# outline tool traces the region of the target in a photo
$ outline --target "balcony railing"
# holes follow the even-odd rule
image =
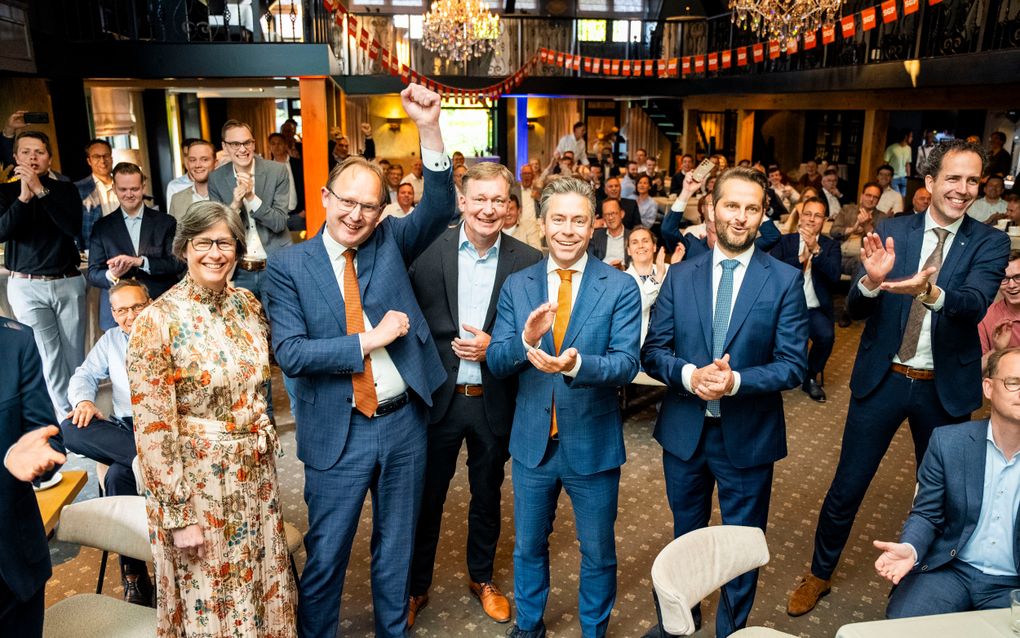
[[[320,0],[56,0],[46,3],[33,3],[33,11],[44,12],[40,5],[47,4],[46,15],[32,16],[37,29],[67,41],[80,42],[111,40],[187,42],[328,43],[345,75],[369,75],[385,73],[379,60],[372,60],[323,7]],[[678,22],[619,19],[604,20],[566,19],[513,15],[503,17],[504,30],[492,53],[466,63],[454,63],[426,51],[412,35],[409,18],[373,13],[356,15],[360,25],[410,69],[427,76],[503,77],[516,71],[543,47],[582,56],[627,59],[679,58],[748,46],[761,41],[756,35],[732,25],[729,14],[699,20]],[[844,40],[837,26],[835,42],[824,46],[819,35],[816,48],[765,60],[705,73],[712,78],[769,72],[841,67],[1020,47],[1020,0],[946,0],[933,6],[922,0],[918,12],[865,32],[858,23],[855,36]],[[596,77],[589,73],[544,65],[531,70],[535,75]],[[875,0],[846,0],[844,15],[875,5]]]

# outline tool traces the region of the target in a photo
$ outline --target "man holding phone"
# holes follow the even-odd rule
[[[49,114],[44,112],[30,112],[23,110],[18,110],[10,114],[0,136],[0,166],[8,166],[14,164],[14,139],[17,133],[29,124],[49,124]]]

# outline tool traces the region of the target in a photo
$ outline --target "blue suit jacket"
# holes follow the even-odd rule
[[[347,334],[344,302],[321,236],[276,252],[268,260],[266,291],[276,360],[287,375],[294,378],[293,390],[296,400],[293,409],[297,424],[298,457],[306,464],[322,471],[334,466],[343,451],[350,421],[353,392],[351,375],[363,371],[364,365],[358,336]],[[389,309],[406,313],[410,320],[410,332],[387,346],[387,351],[409,388],[430,406],[432,394],[447,377],[425,319],[414,296],[407,267],[445,230],[455,207],[452,171],[436,172],[425,169],[425,194],[413,214],[402,218],[387,217],[358,249],[358,281],[364,310],[372,324],[377,326]]]
[[[932,314],[931,329],[936,388],[943,407],[950,414],[957,417],[967,415],[981,405],[981,349],[977,327],[993,300],[1005,271],[1011,242],[1005,233],[965,216],[936,280],[946,298],[942,310]],[[856,319],[867,318],[851,377],[850,388],[855,398],[864,398],[877,388],[889,372],[892,359],[899,350],[913,298],[907,295],[882,293],[870,299],[860,293],[858,282],[865,275],[863,267],[854,278],[847,300],[849,314]],[[888,279],[907,278],[918,271],[926,215],[919,215],[889,219],[879,225],[877,231],[884,243],[887,237],[893,237],[897,257]]]
[[[939,427],[934,430],[927,450],[918,472],[918,490],[912,509],[901,534],[900,542],[912,544],[917,552],[919,563],[913,571],[927,571],[935,569],[951,561],[968,542],[978,523],[983,498],[987,442],[987,431],[989,420],[985,419],[961,424]],[[1016,525],[1020,518],[1020,512],[1014,516],[1015,526],[1012,542],[1015,566],[1020,571],[1020,526]]]
[[[531,311],[548,301],[547,258],[510,276],[501,288],[492,340],[486,354],[489,370],[500,379],[518,373],[519,386],[510,442],[511,457],[530,468],[537,468],[545,454],[549,439],[554,396],[561,451],[574,473],[588,475],[618,467],[625,462],[621,412],[615,388],[629,383],[637,373],[641,316],[640,292],[633,278],[589,256],[561,349],[577,348],[582,363],[576,377],[541,372],[528,362],[522,338],[525,323]],[[540,348],[547,353],[555,353],[551,329],[541,340]]]
[[[831,319],[834,318],[833,302],[831,288],[839,282],[841,277],[841,255],[839,243],[823,235],[819,235],[818,240],[820,254],[811,261],[811,273],[814,290],[820,304],[819,308]],[[772,249],[771,254],[775,258],[796,268],[803,269],[800,260],[800,233],[790,233],[781,236],[776,246]]]
[[[136,254],[120,208],[97,221],[92,230],[89,248],[89,262],[86,276],[89,284],[101,289],[100,304],[100,322],[102,328],[109,329],[115,325],[109,303],[108,290],[112,285],[106,275],[108,269],[107,260],[118,255],[146,256],[149,263],[149,273],[137,268],[132,268],[123,276],[137,279],[145,285],[154,300],[179,281],[179,277],[186,269],[186,265],[173,255],[172,246],[176,229],[176,220],[168,214],[145,206],[142,219],[139,238],[139,250]]]
[[[751,467],[777,461],[787,454],[782,391],[801,384],[806,373],[808,330],[802,273],[759,250],[754,251],[735,301],[723,350],[730,355],[730,367],[742,375],[738,394],[721,398],[722,431],[729,460],[737,467]],[[701,437],[707,403],[684,389],[681,372],[687,362],[702,368],[712,362],[712,318],[713,314],[712,251],[669,269],[653,310],[642,354],[642,365],[648,374],[668,385],[653,436],[668,452],[686,461],[694,455]]]
[[[30,328],[13,320],[0,319],[0,352],[4,353],[7,365],[0,366],[0,456],[4,454],[25,432],[57,423],[44,381],[40,357]],[[0,544],[0,578],[21,601],[26,600],[43,586],[52,573],[47,541],[35,495],[30,484],[14,478],[4,466],[0,463],[0,537],[7,540]],[[63,452],[60,434],[50,439],[51,447]]]

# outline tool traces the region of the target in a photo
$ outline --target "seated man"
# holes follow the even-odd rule
[[[877,207],[882,194],[881,186],[875,182],[868,182],[863,185],[859,203],[845,205],[834,219],[829,234],[832,239],[841,242],[842,264],[842,273],[852,275],[857,272],[861,264],[860,255],[863,236],[874,231],[879,222],[890,217]]]
[[[1020,464],[1015,462],[1020,451],[1020,411],[1015,400],[1020,389],[1020,349],[998,350],[988,358],[983,381],[984,397],[991,402],[991,419],[935,428],[918,473],[918,491],[898,543],[875,541],[874,545],[883,552],[874,565],[879,574],[897,585],[890,595],[886,616],[895,618],[1009,607],[1011,590],[1020,586],[1015,520],[1020,488]]]
[[[109,466],[104,483],[105,495],[138,495],[132,467],[136,451],[133,431],[131,401],[126,368],[126,351],[130,332],[135,318],[151,301],[143,284],[133,279],[122,279],[110,289],[109,295],[113,316],[117,324],[103,335],[74,373],[69,384],[68,397],[72,410],[60,425],[66,448]],[[125,601],[148,606],[151,600],[152,587],[144,561],[121,556],[122,579]],[[100,383],[107,378],[111,380],[113,395],[113,414],[108,416],[101,413],[95,403]]]

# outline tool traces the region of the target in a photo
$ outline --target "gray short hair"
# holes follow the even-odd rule
[[[177,221],[176,232],[173,243],[173,254],[185,262],[188,243],[197,236],[219,222],[225,222],[237,244],[237,255],[244,255],[246,249],[244,228],[240,218],[239,214],[224,204],[210,200],[192,203]]]
[[[550,199],[556,195],[573,193],[585,198],[588,203],[588,211],[590,219],[590,223],[594,223],[595,201],[594,189],[588,182],[574,177],[564,176],[549,180],[542,191],[540,201],[540,218],[545,219]]]

